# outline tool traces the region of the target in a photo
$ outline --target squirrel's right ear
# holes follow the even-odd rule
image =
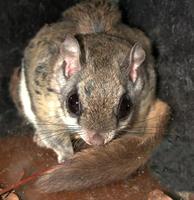
[[[131,80],[134,82],[136,81],[139,75],[138,70],[139,72],[139,67],[141,66],[145,59],[145,52],[141,44],[137,42],[137,43],[134,44],[130,52],[129,61],[129,72]]]
[[[67,79],[69,79],[72,75],[81,70],[80,59],[80,48],[77,40],[72,36],[68,34],[65,37],[64,41],[61,43],[59,51],[59,55],[54,67],[53,68],[51,83],[51,90],[55,91],[55,92],[59,93],[61,89],[65,84]]]

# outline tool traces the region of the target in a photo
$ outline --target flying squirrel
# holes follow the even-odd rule
[[[34,140],[38,145],[47,147],[56,152],[59,163],[63,163],[49,173],[45,173],[36,183],[40,190],[48,192],[54,192],[64,190],[76,190],[83,189],[93,186],[97,186],[124,179],[146,163],[150,157],[153,150],[160,142],[168,119],[169,111],[168,105],[155,97],[156,77],[150,41],[140,29],[130,27],[122,23],[120,11],[117,4],[107,0],[99,0],[89,1],[85,0],[79,3],[64,12],[62,18],[59,22],[44,26],[29,43],[25,50],[21,68],[20,81],[17,89],[19,99],[15,101],[18,108],[35,128]],[[71,139],[73,136],[93,147],[74,154],[74,150]]]

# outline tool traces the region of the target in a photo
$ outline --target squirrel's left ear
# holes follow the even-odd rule
[[[143,48],[140,43],[135,43],[132,48],[130,52],[129,59],[129,74],[132,81],[135,82],[137,80],[138,74],[138,70],[142,63],[144,62],[145,58],[145,52]]]
[[[60,55],[63,59],[63,65],[62,65],[65,77],[68,78],[72,76],[75,73],[81,70],[80,59],[80,48],[78,42],[73,36],[67,35],[66,35],[65,39],[61,45],[60,50]]]
[[[77,72],[81,70],[80,59],[80,49],[79,44],[75,37],[69,34],[68,33],[65,37],[64,41],[60,44],[59,50],[59,54],[54,66],[53,67],[52,76],[51,80],[50,85],[51,90],[55,91],[56,93],[60,93],[61,90],[65,84],[68,79]]]

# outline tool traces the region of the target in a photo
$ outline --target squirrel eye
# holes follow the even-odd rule
[[[117,116],[119,120],[123,119],[123,118],[127,117],[127,114],[128,116],[131,110],[132,104],[130,99],[126,94],[122,96],[120,100],[120,103],[119,103]]]
[[[67,107],[71,114],[72,113],[73,115],[80,116],[81,110],[81,105],[78,94],[77,92],[73,92],[75,93],[71,93],[67,99]]]

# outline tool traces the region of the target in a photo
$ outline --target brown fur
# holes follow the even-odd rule
[[[167,105],[161,101],[157,100],[155,104],[152,106],[151,111],[145,120],[147,124],[146,131],[148,132],[142,137],[131,137],[127,135],[126,136],[116,140],[109,144],[105,148],[89,149],[77,154],[74,158],[70,166],[62,168],[58,171],[54,172],[54,174],[45,175],[38,184],[41,184],[44,190],[64,190],[64,186],[66,190],[82,189],[91,186],[99,186],[99,185],[126,178],[132,172],[133,172],[148,160],[153,150],[158,144],[162,138],[166,124],[168,120],[169,113],[169,109]],[[83,180],[79,178],[79,177],[83,177]],[[29,195],[34,193],[30,192]],[[27,150],[23,151],[27,153]],[[29,155],[33,155],[30,152]],[[14,156],[17,160],[19,159]],[[7,146],[12,146],[12,144]]]
[[[61,96],[65,99],[65,89],[70,91],[73,87],[77,86],[82,103],[85,110],[80,118],[80,125],[84,127],[105,132],[116,128],[116,120],[113,112],[113,108],[117,107],[121,96],[121,92],[124,88],[125,83],[129,78],[129,67],[120,65],[127,59],[129,53],[136,42],[141,43],[146,55],[146,57],[139,71],[141,78],[141,87],[134,89],[135,86],[131,83],[130,87],[133,92],[134,104],[132,120],[125,120],[124,131],[125,135],[121,136],[105,146],[97,147],[75,154],[71,160],[70,166],[61,168],[55,171],[51,174],[45,175],[38,183],[44,190],[48,191],[69,190],[86,188],[95,185],[105,184],[125,178],[145,163],[149,158],[151,153],[160,140],[167,120],[168,112],[168,106],[160,101],[155,99],[155,75],[154,66],[149,39],[140,30],[130,28],[121,23],[118,8],[105,0],[84,1],[63,13],[64,18],[62,21],[51,25],[45,25],[30,43],[25,51],[23,67],[25,70],[25,76],[27,84],[27,88],[32,102],[32,109],[36,115],[38,126],[35,139],[38,144],[42,145],[41,141],[45,141],[47,147],[52,149],[62,156],[63,159],[73,155],[68,155],[71,144],[68,130],[62,134],[58,134],[58,129],[65,126],[60,116],[68,114],[67,108],[60,101]],[[61,54],[60,47],[67,33],[77,37],[82,54],[80,59],[81,63],[81,71],[63,85],[59,85],[57,81],[61,75],[61,67],[58,68],[59,58],[64,57]],[[87,98],[85,88],[92,79],[94,82],[91,98]],[[63,89],[63,93],[59,94],[52,92],[59,86]]]
[[[81,100],[87,109],[80,120],[81,127],[85,127],[91,129],[101,130],[103,132],[115,130],[116,120],[112,112],[113,107],[117,107],[121,94],[117,91],[122,90],[123,76],[129,73],[124,68],[122,73],[118,66],[121,64],[135,42],[139,41],[142,45],[146,53],[146,59],[144,63],[145,67],[141,67],[143,83],[144,87],[141,95],[134,101],[137,103],[133,116],[134,119],[143,120],[145,117],[151,104],[155,97],[155,76],[149,41],[147,37],[139,30],[127,27],[120,22],[120,13],[117,6],[105,0],[98,0],[90,2],[86,1],[79,4],[64,12],[64,17],[63,21],[51,25],[43,27],[36,36],[30,43],[26,49],[24,55],[24,66],[28,92],[29,92],[32,104],[32,109],[36,116],[37,126],[35,141],[41,145],[45,145],[53,150],[64,160],[72,155],[71,145],[68,130],[61,134],[54,134],[65,125],[60,116],[66,116],[68,112],[66,108],[61,106],[58,95],[50,90],[57,89],[56,79],[61,75],[57,73],[56,67],[60,56],[60,46],[64,39],[66,34],[74,35],[79,34],[84,48],[86,61],[82,63],[82,68],[80,78],[78,85],[80,87],[79,91]],[[87,80],[93,79],[95,87],[93,100],[90,101],[85,98],[84,89]],[[103,98],[101,98],[102,92],[98,89],[103,87],[105,92]],[[74,80],[69,80],[65,87],[69,87]],[[100,27],[100,31],[96,30]],[[87,32],[87,35],[82,34]],[[104,127],[105,123],[108,126]]]
[[[49,174],[45,174],[37,183],[38,187],[45,191],[75,190],[86,188],[93,186],[97,186],[124,179],[128,177],[132,173],[147,162],[154,148],[158,145],[161,140],[166,124],[168,120],[169,112],[169,107],[164,103],[158,100],[157,100],[152,107],[146,119],[145,120],[147,125],[145,131],[145,133],[142,137],[134,136],[128,134],[120,138],[115,140],[103,147],[89,149],[76,154],[71,160],[71,161],[66,167],[65,165]]]
[[[71,21],[76,24],[77,28],[77,32],[84,34],[87,33],[92,33],[105,32],[111,30],[113,26],[117,25],[121,20],[121,15],[119,11],[118,6],[113,4],[113,3],[107,1],[101,0],[95,1],[97,0],[91,1],[87,0],[81,4],[76,5],[76,6],[71,8],[63,13],[64,20]]]

